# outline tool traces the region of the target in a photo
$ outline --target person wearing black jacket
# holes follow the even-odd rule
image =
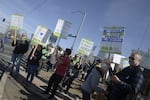
[[[140,65],[142,58],[141,54],[140,53],[136,51],[137,52],[132,52],[132,53],[129,58],[129,63],[130,65],[114,75],[111,75],[110,78],[112,83],[110,87],[109,85],[108,92],[109,90],[108,96],[108,100],[136,100],[137,96],[141,90],[143,86],[144,79],[143,75],[143,71]],[[107,63],[108,66],[110,66],[110,62],[109,64]]]
[[[15,47],[13,51],[12,57],[11,58],[10,73],[11,74],[13,74],[14,70],[13,72],[14,69],[14,65],[16,68],[15,75],[18,75],[20,67],[20,63],[22,58],[25,52],[26,53],[27,52],[29,47],[29,43],[26,39],[26,35],[24,34],[22,34],[21,38],[17,40],[15,39],[13,40],[12,45],[14,47]]]
[[[34,76],[39,65],[39,60],[41,59],[42,53],[42,46],[38,45],[37,48],[36,47],[36,46],[33,47],[28,57],[28,61],[27,64],[28,62],[27,70],[27,74],[28,72],[26,79],[27,82],[32,83],[32,82],[34,78]],[[36,49],[35,52],[34,53],[34,49]],[[29,78],[30,76],[30,80]]]

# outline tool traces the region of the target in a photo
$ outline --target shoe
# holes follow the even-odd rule
[[[65,87],[65,83],[62,83],[62,87],[64,88]]]
[[[66,90],[64,90],[64,93],[67,94],[69,92]]]
[[[50,99],[55,98],[53,97],[55,96],[51,95],[46,99]]]
[[[49,94],[49,93],[45,91],[45,92],[40,93],[42,94]]]
[[[13,76],[13,73],[11,72],[10,71],[9,75]]]

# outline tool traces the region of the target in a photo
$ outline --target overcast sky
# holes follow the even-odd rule
[[[150,6],[150,0],[0,0],[0,15],[6,16],[7,20],[11,20],[10,19],[11,14],[18,13],[22,14],[24,17],[24,28],[28,33],[29,34],[34,33],[38,25],[43,25],[47,27],[51,30],[54,31],[58,18],[61,18],[66,20],[72,23],[72,27],[70,31],[71,34],[76,35],[78,29],[82,18],[84,14],[78,13],[72,13],[73,11],[77,11],[82,10],[80,11],[86,12],[87,15],[80,33],[74,48],[75,52],[78,48],[81,40],[83,38],[89,39],[95,43],[93,44],[97,46],[95,53],[96,55],[101,45],[101,39],[103,31],[103,28],[107,26],[121,26],[125,27],[125,34],[123,43],[122,48],[122,53],[125,57],[130,55],[132,49],[137,49],[139,48],[145,51],[147,51],[150,46],[150,9],[149,4]],[[69,48],[70,48],[73,42],[73,38],[69,38],[66,40],[62,39],[60,42],[60,46],[64,48],[68,47]]]

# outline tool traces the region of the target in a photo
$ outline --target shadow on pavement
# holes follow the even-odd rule
[[[50,95],[46,95],[40,94],[44,91],[42,90],[45,90],[47,86],[42,86],[38,87],[34,84],[29,84],[31,83],[26,82],[25,77],[20,74],[17,76],[13,76],[15,75],[8,76],[11,78],[9,79],[8,77],[8,80],[12,81],[12,80],[16,81],[12,83],[15,84],[19,91],[18,92],[14,92],[13,94],[9,94],[9,93],[13,93],[12,92],[8,92],[10,88],[11,89],[14,87],[9,87],[5,89],[7,89],[8,95],[10,95],[12,97],[11,95],[17,96],[15,97],[18,98],[14,100],[47,100],[49,99],[45,99]],[[56,98],[52,99],[54,100],[58,100],[56,99],[60,100],[57,98],[60,98],[64,100],[71,100],[70,97],[73,98],[81,98],[77,95],[73,94],[69,92],[66,95],[63,91],[63,88],[59,87],[59,92],[56,93]],[[8,71],[8,67],[10,63],[9,63],[3,59],[0,59],[0,64],[3,65],[4,68],[6,68],[5,71]],[[22,63],[23,69],[21,69],[19,70],[25,71],[24,68],[25,70],[26,60],[24,59],[23,58]],[[41,76],[37,76],[39,77],[35,77],[46,83],[48,83],[48,81]],[[17,86],[18,82],[19,84],[22,88],[18,87]],[[18,96],[16,95],[21,94]]]
[[[48,81],[40,76],[36,76],[36,77],[45,83],[49,84],[48,83]]]
[[[22,75],[17,76],[13,76],[12,74],[12,76],[17,82],[18,83],[22,86],[23,86],[25,90],[21,89],[20,88],[20,92],[19,90],[20,94],[25,95],[27,98],[27,100],[41,100],[45,100],[45,98],[38,94],[42,91],[42,90],[37,87],[33,84],[27,83],[25,79]],[[20,100],[26,100],[26,99],[21,98],[23,99],[21,99],[20,97]]]
[[[31,84],[27,82],[26,81],[24,76],[20,75],[18,76],[12,76],[17,82],[18,83],[25,88],[25,90],[21,90],[19,91],[21,94],[26,96],[27,97],[27,100],[49,100],[47,99],[49,95],[45,95],[41,93],[45,91],[42,90],[45,90],[47,86],[40,86],[40,88],[35,85],[36,84]],[[62,88],[60,87],[58,88],[59,92],[56,93],[56,97],[57,95],[56,99],[54,96],[53,100],[57,100],[57,98],[60,98],[64,100],[71,100],[70,97],[73,98],[78,98],[76,97],[81,98],[77,95],[75,95],[69,92],[66,94],[64,93]],[[20,98],[20,100],[26,100],[26,99]]]

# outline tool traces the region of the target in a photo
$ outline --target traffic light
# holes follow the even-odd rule
[[[6,19],[4,18],[3,17],[2,22],[5,22]]]

